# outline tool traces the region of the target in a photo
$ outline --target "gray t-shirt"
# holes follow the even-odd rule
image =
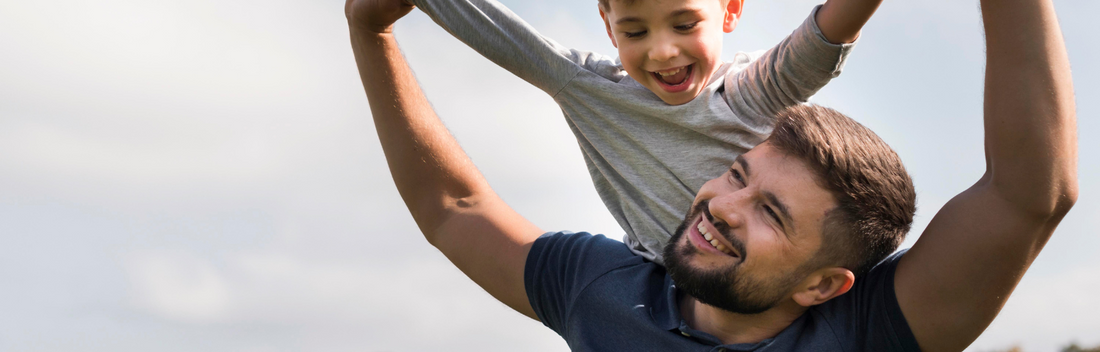
[[[814,19],[816,8],[802,25],[775,47],[766,52],[740,53],[718,70],[708,86],[693,101],[675,106],[666,104],[653,93],[630,77],[616,59],[595,53],[566,48],[543,36],[500,3],[490,0],[411,0],[414,4],[450,33],[492,61],[549,94],[561,107],[569,126],[576,136],[597,191],[607,208],[626,232],[624,240],[632,251],[661,264],[662,249],[689,209],[697,191],[705,182],[722,174],[738,156],[765,140],[773,128],[776,112],[805,101],[839,73],[853,44],[830,44],[821,33]]]

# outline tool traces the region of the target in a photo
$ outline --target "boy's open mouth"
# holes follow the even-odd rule
[[[669,70],[650,72],[657,81],[662,84],[666,90],[673,91],[680,91],[687,88],[693,70],[694,64]]]

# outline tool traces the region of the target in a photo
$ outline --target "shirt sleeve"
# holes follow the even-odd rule
[[[789,107],[805,102],[832,79],[840,74],[847,57],[853,48],[855,43],[841,44],[832,44],[825,38],[816,22],[816,13],[822,7],[818,5],[798,28],[776,46],[763,53],[738,54],[733,65],[748,65],[742,70],[733,71],[725,77],[725,100],[739,117],[752,119],[767,125],[772,125],[776,114]]]
[[[623,243],[602,236],[583,233],[558,232],[545,234],[533,244],[526,261],[524,277],[525,289],[532,307],[543,324],[562,335],[566,334],[568,317],[575,300],[588,285],[603,275],[617,268],[638,264],[642,261],[641,257],[633,255]]]
[[[597,54],[569,49],[542,35],[511,11],[498,2],[491,0],[409,0],[444,29],[482,55],[503,68],[551,95],[556,95],[580,70],[605,71],[614,64],[612,60]]]

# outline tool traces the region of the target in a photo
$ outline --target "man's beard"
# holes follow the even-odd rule
[[[733,264],[711,268],[692,268],[688,263],[690,257],[698,254],[698,250],[689,243],[678,248],[676,245],[685,234],[688,228],[707,206],[708,201],[703,201],[691,210],[683,222],[677,229],[663,251],[666,267],[678,288],[705,304],[739,314],[756,314],[769,310],[785,298],[786,290],[797,282],[798,272],[779,278],[771,287],[740,273],[741,265],[748,258],[744,244],[734,236],[724,236],[737,250],[741,260]],[[725,233],[730,229],[723,223],[714,224],[720,232]]]

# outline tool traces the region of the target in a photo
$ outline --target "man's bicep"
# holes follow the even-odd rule
[[[1048,221],[1028,214],[1002,197],[990,183],[987,177],[950,201],[937,213],[912,249],[900,261],[895,278],[895,285],[898,302],[914,334],[924,350],[961,350],[975,340],[993,320],[1022,276],[1037,254],[1054,228]]]
[[[526,295],[524,283],[524,268],[527,256],[534,242],[542,232],[535,226],[517,213],[500,199],[494,196],[473,206],[456,211],[435,230],[437,240],[433,244],[457,267],[486,291],[503,303],[523,314],[537,320]]]

